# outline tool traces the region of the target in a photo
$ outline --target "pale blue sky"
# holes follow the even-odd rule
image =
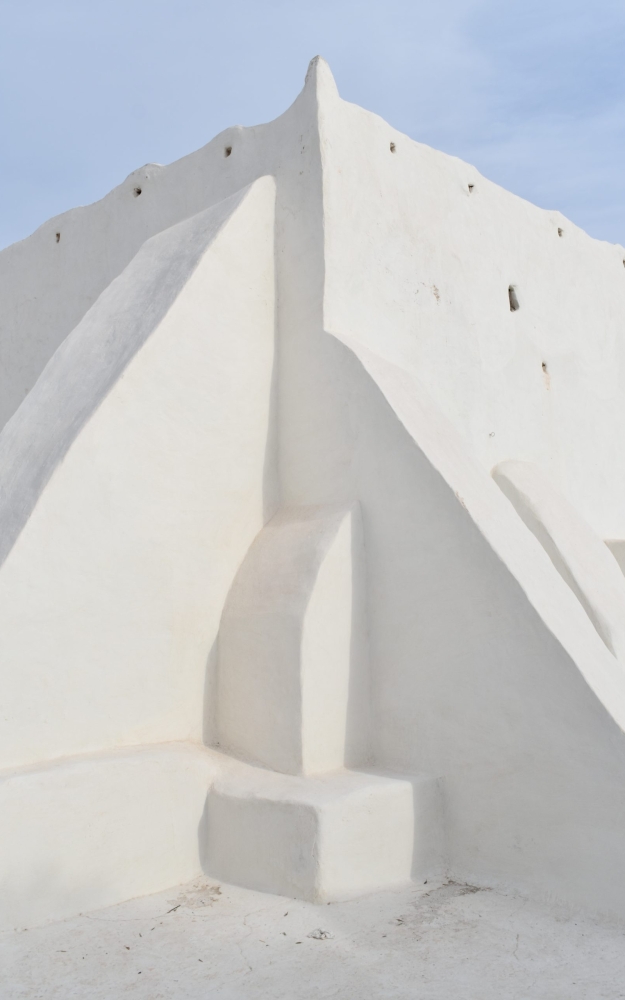
[[[343,97],[377,112],[408,135],[474,163],[483,174],[543,207],[559,209],[597,238],[625,243],[625,0],[286,0],[0,0],[0,247],[25,236],[50,216],[101,197],[136,167],[151,161],[166,163],[196,149],[228,125],[261,123],[279,115],[299,93],[309,58],[319,52],[329,61]]]

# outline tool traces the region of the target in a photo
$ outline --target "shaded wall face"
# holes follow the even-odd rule
[[[372,114],[338,100],[321,122],[324,177],[326,277],[324,304],[324,328],[347,333],[391,361],[414,372],[487,470],[508,458],[536,461],[602,537],[625,536],[625,460],[618,431],[625,418],[625,250],[593,240],[558,213],[539,210],[481,177],[470,165],[409,140]],[[511,293],[520,307],[511,311]]]
[[[331,337],[317,336],[316,366],[310,361],[292,372],[289,421],[310,432],[309,462],[291,468],[284,483],[290,503],[305,497],[326,504],[356,494],[362,506],[368,583],[368,622],[372,664],[372,753],[377,764],[399,773],[426,773],[442,777],[446,808],[447,857],[451,872],[464,879],[518,887],[621,913],[622,885],[610,875],[623,818],[621,789],[625,763],[622,735],[585,680],[577,664],[554,637],[525,592],[449,486],[430,463],[356,359]],[[534,555],[563,603],[563,620],[584,632],[590,652],[606,667],[618,669],[570,592],[530,537],[530,556]],[[485,474],[484,489],[498,490]],[[525,544],[524,527],[518,522],[519,537]]]

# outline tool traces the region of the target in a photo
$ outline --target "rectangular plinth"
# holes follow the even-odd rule
[[[341,899],[410,879],[414,839],[413,786],[410,781],[350,771],[307,777],[288,776],[241,764],[217,779],[208,797],[206,863],[210,875],[246,887],[314,901]]]

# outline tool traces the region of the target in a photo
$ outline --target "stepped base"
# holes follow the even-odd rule
[[[345,771],[319,777],[291,777],[251,766],[211,749],[194,744],[170,743],[86,755],[0,772],[0,930],[32,927],[157,891],[205,873],[251,888],[313,900],[343,898],[409,879],[412,870],[415,878],[430,878],[440,871],[441,817],[438,781],[425,777],[406,780]]]
[[[406,881],[412,876],[415,835],[415,797],[429,799],[428,812],[438,789],[432,780],[412,781],[351,771],[340,771],[318,776],[300,777],[280,774],[236,762],[215,780],[207,800],[205,868],[212,876],[244,887],[314,901],[337,900]]]

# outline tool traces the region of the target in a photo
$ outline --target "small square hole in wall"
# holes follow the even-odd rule
[[[61,242],[60,241],[61,236],[60,232],[56,232],[55,236],[56,242],[57,243]]]
[[[474,183],[469,183],[468,185],[468,189],[469,193],[472,193],[474,189],[475,186]]]
[[[134,197],[137,197],[141,195],[142,191],[141,187],[136,187],[133,189],[133,193]]]
[[[232,151],[232,147],[227,145],[224,149],[224,155],[225,157],[229,157],[231,155]]]
[[[515,287],[510,285],[508,289],[509,303],[511,313],[512,312],[517,311],[520,307]]]
[[[558,227],[557,233],[558,231],[558,236],[561,237],[564,235],[564,231],[562,228]]]
[[[390,150],[392,153],[396,152],[396,145],[394,142],[390,142]]]

